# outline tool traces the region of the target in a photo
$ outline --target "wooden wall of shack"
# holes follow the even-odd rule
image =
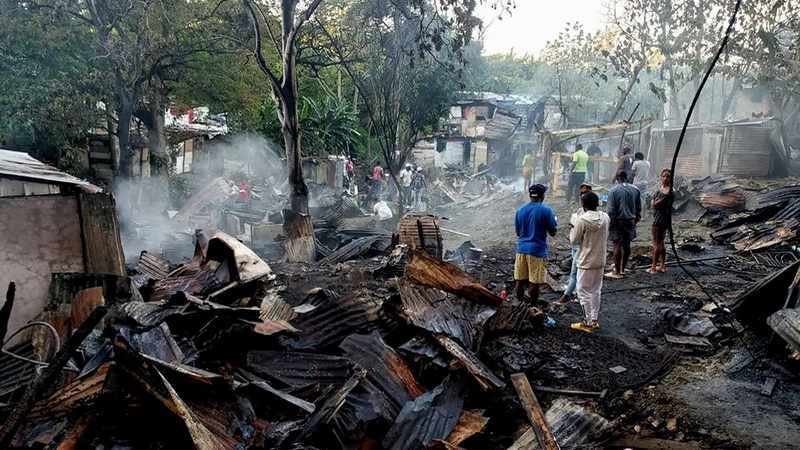
[[[0,198],[0,266],[4,268],[0,273],[0,289],[4,290],[12,280],[17,285],[17,297],[9,324],[9,331],[15,330],[41,313],[45,306],[52,273],[96,273],[124,275],[124,260],[113,198],[107,194],[81,194],[64,195],[42,195]]]

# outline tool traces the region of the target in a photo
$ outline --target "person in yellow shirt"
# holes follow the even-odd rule
[[[582,144],[577,144],[575,152],[573,154],[573,159],[567,193],[567,199],[569,202],[580,201],[579,194],[579,188],[585,181],[588,168],[589,156],[583,149]]]
[[[523,191],[527,191],[531,185],[534,168],[535,159],[532,153],[526,153],[523,159],[522,164],[522,173],[524,182]]]

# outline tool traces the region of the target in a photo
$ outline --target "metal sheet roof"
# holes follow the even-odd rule
[[[0,148],[0,176],[4,175],[58,184],[67,184],[77,186],[89,192],[101,192],[100,188],[90,183],[63,172],[32,157],[26,153]]]

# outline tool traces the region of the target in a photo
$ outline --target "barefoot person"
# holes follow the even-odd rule
[[[584,312],[584,321],[570,325],[572,329],[588,332],[592,332],[599,328],[598,318],[601,302],[601,296],[604,268],[605,268],[610,219],[606,213],[598,211],[599,199],[592,191],[582,195],[581,200],[584,211],[579,217],[575,226],[570,233],[570,241],[572,245],[578,247],[577,258],[577,288],[579,300]]]
[[[551,208],[543,203],[544,198],[547,188],[540,184],[535,184],[529,187],[530,202],[526,205],[517,210],[515,220],[516,235],[518,236],[514,272],[516,284],[515,296],[520,302],[524,299],[525,286],[529,286],[528,292],[531,302],[537,302],[541,284],[545,284],[546,268],[546,259],[548,255],[547,235],[555,236],[557,228],[556,218]]]
[[[611,221],[610,228],[610,237],[614,245],[614,270],[606,274],[607,277],[616,279],[623,278],[631,251],[631,241],[636,237],[636,226],[641,218],[641,195],[638,189],[628,182],[630,175],[623,171],[618,171],[616,177],[616,184],[608,193],[608,215]]]
[[[575,292],[577,285],[577,255],[578,247],[572,244],[571,249],[571,267],[568,282],[562,295],[558,301],[560,303],[567,303]],[[569,225],[571,229],[575,227],[580,216],[584,211],[582,206],[571,216]],[[586,183],[580,184],[579,192],[581,196],[588,192],[592,192],[592,186]]]
[[[654,193],[651,205],[653,210],[652,239],[652,264],[647,273],[666,272],[666,257],[665,238],[670,226],[674,198],[674,194],[670,192],[671,178],[671,170],[666,168],[661,171],[660,178],[660,188]]]

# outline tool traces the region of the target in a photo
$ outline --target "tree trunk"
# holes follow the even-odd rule
[[[119,171],[114,175],[124,178],[129,178],[132,174],[131,162],[133,154],[130,139],[130,130],[133,113],[133,102],[126,93],[118,96],[119,101],[118,112],[118,126],[117,133],[119,144]]]
[[[151,176],[166,178],[168,177],[170,160],[165,132],[165,112],[160,94],[154,94],[149,104],[150,114],[152,121],[148,130],[148,147],[150,154]]]
[[[667,86],[667,96],[668,100],[667,105],[668,126],[674,127],[681,125],[681,107],[680,109],[678,90],[675,81],[675,76],[671,61],[667,68],[668,75]]]

